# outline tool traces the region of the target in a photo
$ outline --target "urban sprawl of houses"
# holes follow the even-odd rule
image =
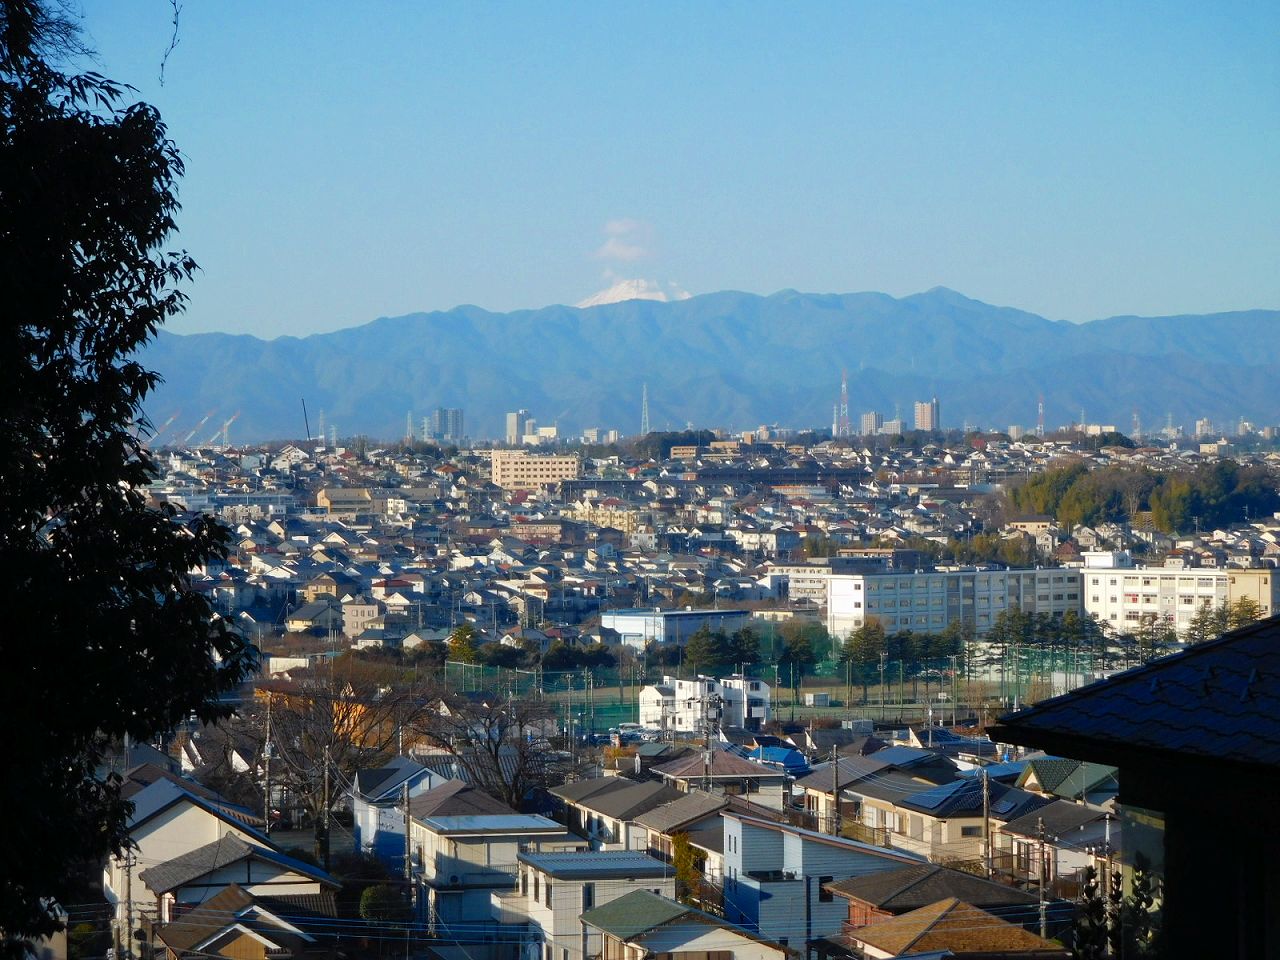
[[[1277,881],[1240,862],[1228,878],[1196,874],[1196,861],[1215,862],[1214,823],[1274,808],[1277,680],[1274,627],[1280,518],[1255,515],[1217,529],[1161,532],[1146,515],[1064,527],[1053,517],[992,509],[1003,489],[1065,464],[1184,472],[1225,457],[1273,470],[1280,455],[1191,441],[1099,446],[1097,429],[1061,439],[934,436],[913,447],[885,443],[883,417],[863,418],[864,436],[801,444],[777,429],[672,446],[654,459],[570,449],[521,411],[508,417],[506,446],[345,448],[331,443],[160,450],[153,499],[222,518],[233,532],[228,558],[195,572],[196,587],[263,649],[262,673],[244,693],[240,719],[218,728],[188,727],[162,743],[121,745],[111,768],[124,777],[133,846],[104,866],[105,924],[116,952],[241,960],[393,952],[458,960],[765,960],[913,956],[1046,957],[1148,955],[1170,942],[1247,951]],[[356,662],[431,681],[393,703],[392,683],[362,687],[334,665]],[[1249,612],[1225,637],[1193,644],[1208,612]],[[1088,649],[1072,647],[1062,628],[1044,648],[1044,625],[1087,624]],[[961,564],[938,553],[982,540],[994,556]],[[997,723],[1000,714],[1051,694],[1061,694]],[[936,429],[937,400],[915,411]],[[911,648],[912,635],[956,640]],[[1224,919],[1210,924],[1202,906],[1212,900]]]

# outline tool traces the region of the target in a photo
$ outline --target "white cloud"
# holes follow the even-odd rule
[[[653,231],[652,226],[643,221],[631,218],[615,218],[605,222],[603,229],[606,239],[592,254],[593,259],[624,263],[631,263],[650,256]]]

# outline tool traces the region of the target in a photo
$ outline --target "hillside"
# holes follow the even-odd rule
[[[843,367],[848,369],[851,413],[899,408],[909,421],[912,401],[938,395],[944,426],[1035,424],[1037,397],[1043,393],[1049,426],[1085,419],[1129,428],[1135,408],[1148,428],[1207,416],[1219,424],[1280,422],[1280,397],[1274,387],[1280,370],[1280,311],[1261,310],[1200,316],[1108,318],[1078,325],[976,301],[942,288],[898,299],[879,293],[823,295],[783,291],[767,297],[729,291],[668,302],[634,300],[581,309],[562,305],[497,315],[472,306],[377,320],[363,326],[304,338],[161,333],[141,359],[165,378],[147,406],[157,425],[181,409],[173,431],[182,436],[205,412],[216,412],[194,440],[206,440],[218,423],[240,410],[232,439],[255,440],[302,435],[301,398],[305,397],[314,428],[319,411],[343,434],[401,437],[407,410],[419,419],[437,406],[463,407],[471,436],[498,436],[507,410],[526,408],[543,424],[558,420],[563,433],[597,425],[633,433],[639,426],[641,386],[648,382],[653,429],[695,424],[744,428],[767,422],[799,427],[829,427]]]

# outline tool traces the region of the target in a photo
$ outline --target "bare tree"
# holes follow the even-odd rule
[[[352,657],[341,657],[297,680],[262,685],[257,692],[259,699],[270,700],[273,750],[288,789],[300,801],[315,822],[316,854],[327,865],[329,852],[328,815],[359,769],[383,764],[396,754],[407,726],[428,701],[420,689],[401,681],[398,670]]]
[[[472,783],[513,808],[518,810],[529,792],[547,783],[547,737],[554,734],[556,726],[553,709],[546,700],[532,698],[469,696],[450,691],[441,691],[431,708],[414,713],[413,731],[452,755]]]

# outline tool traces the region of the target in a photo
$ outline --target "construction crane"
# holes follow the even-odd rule
[[[146,445],[150,446],[154,445],[157,441],[166,431],[178,417],[181,411],[179,410],[169,417],[158,429],[153,432],[146,442]]]
[[[181,442],[181,446],[186,447],[195,435],[213,415],[214,411],[209,411],[190,431]]]
[[[230,425],[240,416],[241,411],[238,411],[222,424],[222,426],[210,437],[205,446],[211,446],[217,442],[220,436],[222,439],[222,445],[224,448],[229,446],[228,439],[228,433]]]

